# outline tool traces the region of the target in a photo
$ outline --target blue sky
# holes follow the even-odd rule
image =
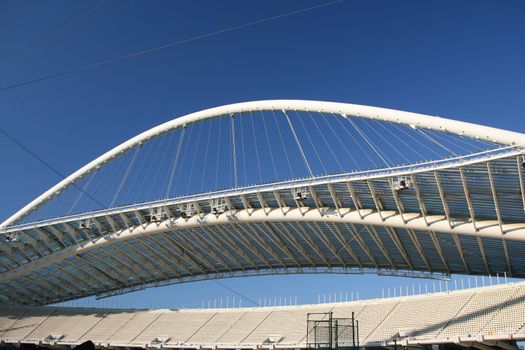
[[[521,1],[346,1],[293,16],[282,18],[76,73],[0,92],[0,125],[64,173],[70,173],[107,150],[142,131],[175,117],[209,107],[241,101],[277,98],[313,99],[367,104],[443,116],[524,132],[523,113],[525,105],[525,4]],[[0,71],[0,88],[142,50],[322,3],[322,1],[158,1],[154,2],[109,0],[106,4],[42,46]],[[98,3],[93,1],[4,1],[0,2],[0,66]],[[320,276],[308,275],[252,278],[223,281],[227,285],[257,301],[261,297],[298,296],[300,302],[314,302],[319,293],[359,290],[361,297],[381,295],[381,288],[419,283],[406,279],[366,276]],[[6,139],[0,136],[2,167],[0,174],[0,218],[4,219],[58,181],[57,177]],[[198,283],[154,289],[127,295],[124,300],[148,307],[147,300],[176,300],[173,305],[198,306],[210,297],[232,296],[231,292],[214,282]]]

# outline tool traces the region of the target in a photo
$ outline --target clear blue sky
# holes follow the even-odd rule
[[[208,107],[247,100],[282,98],[316,99],[366,104],[438,115],[525,132],[525,2],[519,1],[347,1],[304,13],[259,24],[111,64],[0,92],[0,125],[64,173],[70,173],[97,156],[138,133],[172,118]],[[109,0],[106,4],[42,46],[0,71],[0,88],[120,56],[136,51],[188,38],[318,4],[323,1],[132,1]],[[0,66],[98,3],[94,1],[4,1],[0,1]],[[309,275],[253,278],[223,281],[229,286],[253,299],[270,296],[298,296],[300,302],[315,302],[319,293],[359,290],[362,297],[380,295],[381,288],[418,283],[400,278]],[[4,219],[58,181],[57,177],[6,139],[0,136],[0,220]],[[198,306],[210,297],[232,296],[232,292],[213,282],[200,282],[192,284],[153,289],[123,297],[124,301],[147,306],[164,298],[170,306]]]

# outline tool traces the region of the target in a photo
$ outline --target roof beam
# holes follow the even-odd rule
[[[73,280],[79,285],[83,285],[85,289],[90,290],[91,290],[93,286],[86,282],[86,280],[79,277],[71,271],[70,271],[63,267],[59,264],[53,265],[58,269],[64,274],[66,274],[72,277]],[[87,278],[91,278],[89,275]]]
[[[165,269],[171,271],[175,274],[177,278],[181,278],[181,274],[178,268],[177,262],[173,260],[172,256],[173,252],[168,251],[167,249],[163,249],[162,245],[157,243],[158,246],[163,250],[165,254],[160,254],[151,247],[145,242],[143,240],[139,240],[139,244],[147,250],[148,250],[154,254],[154,256],[158,256],[158,258],[154,260],[156,264],[160,265]],[[153,241],[157,242],[152,235],[151,237]],[[167,274],[163,271],[161,272],[167,276]]]
[[[285,254],[286,254],[289,259],[293,260],[297,267],[300,267],[301,264],[299,262],[296,257],[289,248],[288,246],[275,231],[267,222],[263,222],[262,224],[266,229],[268,233],[271,237],[272,242]]]
[[[189,241],[182,235],[178,236],[185,242],[187,246],[183,247],[175,238],[171,237],[164,232],[159,233],[174,246],[177,250],[177,254],[182,261],[183,260],[193,267],[200,271],[202,273],[207,273],[211,270],[215,272],[219,272],[214,264],[212,264],[209,260],[205,258],[192,246],[190,251],[189,247],[188,249]],[[167,255],[170,256],[174,251],[167,248],[162,242],[153,236],[152,235],[152,239],[160,246],[165,250]],[[183,267],[189,274],[194,275],[192,271],[185,267]],[[182,264],[172,259],[172,260],[177,266],[181,266]],[[196,255],[201,262],[197,261],[192,255]]]
[[[383,206],[379,198],[371,181],[372,180],[367,180],[366,182],[370,191],[371,195],[372,198],[376,207],[376,209],[382,221],[384,221],[385,220],[382,213],[383,211]]]
[[[316,253],[325,263],[328,267],[331,267],[331,265],[328,258],[319,248],[312,239],[308,233],[307,233],[302,225],[302,224],[303,223],[298,221],[293,224],[297,227],[294,227],[294,225],[291,225],[293,228],[303,239]]]
[[[506,234],[503,228],[503,222],[501,214],[501,211],[497,194],[496,186],[495,184],[491,167],[491,162],[487,160],[486,166],[487,164],[487,171],[493,199],[499,226],[502,235]],[[506,260],[507,268],[509,275],[512,275],[512,270],[508,248],[507,242],[504,240],[502,240],[502,243]]]
[[[471,195],[468,185],[467,180],[465,176],[463,167],[459,167],[459,172],[463,190],[466,199],[470,217],[471,217],[471,222],[475,231],[479,231],[478,230],[476,223],[475,213],[475,209],[472,202]],[[466,272],[470,275],[470,269],[467,263],[462,245],[460,240],[456,233],[452,233],[452,235],[461,258]]]
[[[365,243],[357,230],[353,224],[347,224],[349,225],[344,225],[353,237],[353,239],[357,241],[362,250],[363,250],[370,260],[375,266],[378,270],[380,268],[375,257]]]
[[[448,204],[444,190],[441,183],[440,177],[437,171],[433,172],[439,194],[440,199],[443,207],[446,218],[451,229],[452,227],[453,229],[453,225],[451,221],[451,216]]]
[[[347,187],[351,196],[353,203],[360,218],[363,219],[363,216],[361,212],[362,206],[361,206],[359,198],[351,182],[347,182]]]
[[[231,252],[233,251],[239,253],[235,248],[230,245],[232,244],[225,241],[214,232],[206,226],[202,226],[202,230],[206,231],[208,237],[214,241],[216,246],[220,248],[220,252],[229,258],[231,262],[235,263],[240,269],[244,270],[244,264]],[[225,243],[228,247],[224,246]],[[255,263],[251,260],[252,264]]]
[[[444,267],[448,275],[449,273],[450,275],[450,268],[446,259],[441,245],[435,233],[435,232],[430,230],[429,232],[428,232],[441,259]]]
[[[475,229],[477,230],[476,224],[475,211],[472,201],[470,190],[469,190],[463,167],[459,167],[459,171],[463,189],[464,193],[467,203],[471,220],[471,222]]]
[[[99,276],[100,276],[112,284],[115,284],[115,281],[122,283],[124,285],[128,285],[129,283],[128,279],[123,272],[126,271],[128,276],[133,276],[143,281],[145,279],[134,270],[130,268],[130,264],[124,262],[117,256],[113,254],[109,254],[105,249],[100,249],[97,255],[95,255],[91,252],[87,252],[86,255],[89,255],[99,263],[107,267],[104,269],[93,262],[82,256],[78,254],[77,258],[83,261],[100,273]],[[114,265],[109,264],[103,259],[96,260],[98,255],[105,255],[109,260],[113,261]]]
[[[133,214],[134,214],[137,220],[140,224],[141,225],[147,225],[147,222],[145,217],[141,211],[139,210],[133,210]]]
[[[338,252],[342,249],[346,250],[347,252],[361,269],[363,265],[357,254],[351,245],[347,242],[345,238],[337,226],[337,224],[326,223],[326,225],[332,234],[338,241],[341,245],[341,247],[338,251]]]
[[[245,210],[249,213],[250,213],[250,210],[248,209],[252,209],[252,208],[248,200],[245,195],[242,194],[238,196],[240,197],[240,198]]]
[[[316,208],[321,216],[324,216],[324,214],[321,208],[323,207],[323,205],[319,199],[319,198],[313,186],[309,186],[308,188],[311,195],[312,199],[314,202]]]
[[[365,225],[364,228],[368,233],[371,237],[378,247],[390,264],[394,270],[397,269],[397,268],[391,256],[385,246],[383,241],[374,226],[370,225]],[[383,218],[380,219],[383,220]]]
[[[93,263],[84,257],[79,255],[76,258],[81,261],[82,261],[92,269],[93,269],[94,273],[90,273],[98,278],[103,280],[109,284],[109,286],[120,288],[120,284],[126,285],[128,283],[122,277],[117,275],[113,272],[113,268],[104,262],[100,262],[104,265],[108,267],[108,270],[104,270],[97,266]],[[82,269],[86,272],[87,268],[81,264],[75,265],[69,262],[65,262],[77,269]],[[86,254],[91,255],[89,252]]]
[[[153,265],[153,263],[141,252],[137,249],[132,246],[127,242],[123,240],[123,245],[124,245],[134,251],[138,256],[133,256],[121,248],[114,245],[111,248],[118,252],[120,254],[132,264],[132,266],[145,273],[141,276],[146,278],[149,276],[154,276],[155,274],[154,272],[158,270],[158,266]],[[149,268],[147,270],[146,266]],[[163,276],[167,277],[166,275]]]
[[[231,267],[220,255],[215,252],[218,246],[210,244],[210,242],[201,237],[201,236],[197,231],[192,228],[188,228],[189,232],[191,232],[194,238],[199,242],[201,246],[189,241],[188,239],[184,238],[184,235],[180,235],[181,239],[188,245],[191,245],[195,247],[194,251],[197,251],[198,249],[203,250],[204,253],[208,255],[214,260],[228,270],[232,272]],[[238,265],[239,269],[242,266]],[[169,236],[168,233],[164,235]],[[234,262],[236,261],[231,261]]]
[[[108,282],[110,286],[114,285],[114,280],[108,278],[104,275],[100,275],[102,274],[97,270],[96,269],[94,273],[81,264],[76,265],[72,263],[68,260],[64,260],[64,264],[71,266],[72,268],[80,271],[84,274],[87,275],[89,280],[97,283],[97,285],[100,289],[101,290],[105,290],[103,289],[107,287],[106,286],[102,281],[104,281]],[[105,276],[108,279],[104,279]]]
[[[341,209],[341,204],[338,197],[336,192],[333,187],[332,184],[328,183],[327,185],[330,195],[335,206],[338,214],[341,218],[342,216]]]
[[[243,235],[237,235],[236,237],[238,241],[260,260],[263,263],[268,267],[271,268],[272,266],[268,260],[255,248],[252,242],[247,240]],[[222,232],[224,237],[231,242],[232,246],[234,246],[237,250],[239,254],[240,254],[250,261],[254,266],[258,266],[257,262],[247,254],[244,251],[237,243],[229,231],[225,229],[221,224],[216,227]]]
[[[304,259],[308,261],[312,267],[315,267],[315,263],[310,257],[307,253],[302,245],[296,239],[294,234],[290,231],[285,223],[277,222],[271,222],[267,224],[271,227],[279,225],[286,233],[287,234],[282,236],[293,245],[295,249],[301,253],[304,258]]]
[[[504,235],[505,233],[503,229],[503,223],[502,219],[501,214],[498,197],[497,196],[497,191],[495,185],[491,168],[491,162],[486,162],[488,177],[492,195],[492,197],[499,226],[501,231],[501,234]]]
[[[407,232],[420,256],[427,268],[429,272],[432,272],[432,268],[427,259],[423,249],[415,231],[407,228]]]
[[[412,185],[413,185],[416,196],[417,201],[420,208],[420,211],[423,218],[425,222],[427,227],[430,225],[430,224],[427,217],[428,213],[425,203],[419,189],[419,187],[417,183],[417,178],[412,174],[411,176],[410,174]]]
[[[247,223],[248,228],[256,239],[260,247],[273,257],[275,260],[281,264],[281,266],[286,267],[286,265],[280,256],[275,252],[270,244],[268,244],[267,240],[262,239],[261,235],[257,229],[253,227],[254,223]],[[244,225],[238,225],[239,228],[246,233],[247,233],[243,226]]]
[[[410,258],[401,240],[400,240],[398,232],[394,228],[390,227],[385,228],[395,245],[398,250],[410,269],[412,270],[414,268]]]
[[[122,219],[125,225],[128,229],[133,227],[136,226],[135,224],[131,222],[131,221],[127,216],[125,213],[119,213],[120,218]]]
[[[265,199],[263,198],[262,194],[258,191],[257,190],[256,195],[258,200],[261,207],[264,211],[264,212],[268,214],[266,210],[267,210],[268,207],[270,211],[271,209],[271,208],[267,203]]]
[[[524,212],[525,210],[525,188],[524,177],[523,172],[524,172],[523,168],[525,165],[525,159],[523,155],[519,155],[516,159],[517,159],[517,166],[518,178],[520,186],[520,192],[522,200],[523,208]]]
[[[42,228],[37,227],[36,226],[35,231],[39,233],[40,235],[50,237],[51,240],[57,242],[65,249],[66,245],[64,241],[65,237],[64,233],[56,229],[50,233],[49,233]]]
[[[323,243],[342,265],[346,269],[347,265],[343,258],[342,258],[333,244],[330,240],[329,237],[325,231],[321,229],[320,225],[316,222],[317,223],[313,223],[314,226],[315,224],[315,228],[312,228],[312,224],[312,223],[304,223],[310,227],[310,228],[318,237]]]
[[[279,193],[279,192],[274,190],[272,192],[276,201],[277,202],[280,209],[283,215],[286,215],[286,211],[285,213],[284,208],[285,207],[284,203]]]
[[[154,276],[157,271],[161,274],[166,278],[171,277],[163,269],[167,267],[166,263],[158,261],[150,257],[140,250],[128,242],[126,241],[121,242],[129,248],[135,252],[138,255],[136,256],[141,258],[144,264],[139,264],[141,269],[145,270],[147,273],[147,276]],[[132,261],[136,261],[136,258],[132,255],[121,249],[114,247],[115,249],[119,249],[121,254],[123,254],[127,257]],[[152,270],[148,270],[145,269],[145,265]],[[141,240],[138,240],[140,244],[144,246]]]
[[[79,231],[78,231],[72,227],[69,223],[64,223],[62,224],[66,229],[67,231],[70,235],[75,241],[75,242],[79,243],[79,241],[77,237],[78,234],[79,236]],[[86,238],[89,239],[89,237]]]
[[[218,234],[207,227],[209,234],[213,234],[215,237],[223,242],[231,249],[229,252],[231,257],[233,256],[232,251],[238,254],[242,257],[253,266],[257,267],[258,265],[256,261],[252,257],[248,256],[242,248],[230,237],[230,233],[224,230],[221,225],[217,225],[216,228],[220,231],[221,235]],[[266,263],[264,259],[262,263]],[[268,268],[271,265],[267,264]]]
[[[404,207],[399,197],[399,193],[394,188],[393,179],[389,176],[388,181],[391,189],[392,195],[396,204],[397,209],[400,216],[404,223],[408,222],[407,221],[404,216]]]

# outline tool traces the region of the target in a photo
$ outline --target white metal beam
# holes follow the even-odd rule
[[[523,155],[520,155],[516,157],[517,163],[518,179],[520,186],[520,190],[522,201],[524,212],[525,210],[525,188],[524,177],[523,172],[524,172],[523,168],[525,165],[525,159]]]
[[[441,202],[443,207],[444,212],[450,227],[452,228],[454,226],[451,220],[451,215],[446,197],[445,192],[442,186],[440,176],[438,172],[434,171],[433,173]]]
[[[281,228],[285,233],[283,236],[296,250],[300,252],[305,260],[309,262],[309,263],[312,267],[316,266],[315,262],[313,261],[311,257],[305,250],[303,246],[299,243],[295,237],[295,235],[290,231],[285,223],[281,223],[275,222],[274,223],[268,222],[267,225],[271,227],[279,225]]]
[[[501,215],[501,211],[497,194],[496,184],[495,184],[491,167],[491,163],[490,161],[486,163],[487,167],[488,176],[490,184],[493,200],[497,216],[499,226],[501,230],[501,234],[504,235],[505,233],[503,226],[503,220]],[[502,242],[507,265],[508,273],[512,276],[512,271],[509,253],[508,250],[507,241]]]
[[[24,264],[0,275],[0,282],[11,279],[42,267],[95,248],[113,244],[117,242],[163,231],[177,230],[178,228],[199,227],[209,230],[217,224],[231,224],[247,222],[290,222],[305,221],[387,226],[424,231],[431,230],[437,232],[454,233],[476,237],[487,237],[504,240],[525,241],[525,224],[511,224],[503,225],[506,233],[503,237],[497,223],[493,221],[479,222],[477,231],[470,225],[458,225],[451,229],[443,216],[429,216],[432,221],[428,227],[424,219],[417,213],[405,213],[405,218],[411,218],[405,223],[400,215],[391,215],[382,220],[378,213],[372,212],[361,218],[357,211],[352,211],[340,218],[335,210],[328,209],[322,218],[317,211],[309,211],[303,215],[296,209],[290,209],[285,216],[278,210],[271,211],[268,215],[262,210],[250,210],[250,214],[245,210],[240,210],[232,216],[224,214],[217,216],[210,214],[206,214],[203,219],[196,217],[187,220],[181,219],[167,220],[156,225],[140,226],[128,230],[124,230],[118,234],[114,233],[109,234],[94,241],[86,241],[81,244],[68,247],[35,260],[30,264]],[[207,225],[202,225],[204,219]]]

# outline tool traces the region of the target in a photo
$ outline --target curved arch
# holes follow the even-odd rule
[[[267,100],[232,104],[208,109],[193,113],[174,119],[144,132],[132,138],[102,155],[70,175],[45,192],[0,224],[0,229],[14,223],[86,175],[100,166],[148,140],[152,139],[172,130],[197,122],[225,115],[234,114],[251,111],[286,110],[321,112],[345,116],[354,116],[362,118],[372,119],[409,125],[416,128],[424,128],[439,131],[445,131],[455,134],[494,142],[507,145],[514,145],[525,149],[525,134],[459,121],[421,114],[376,107],[343,103],[302,100]]]

